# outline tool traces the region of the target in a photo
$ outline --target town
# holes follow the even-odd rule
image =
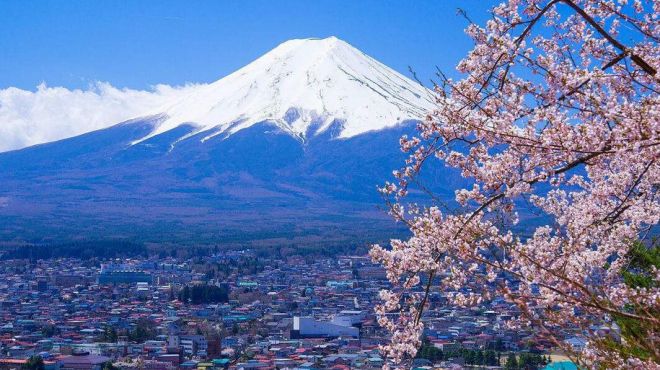
[[[78,258],[51,256],[47,258],[20,258],[7,251],[0,266],[0,369],[92,370],[137,369],[163,370],[186,369],[206,370],[225,369],[379,369],[385,361],[378,346],[388,341],[388,333],[378,325],[373,306],[379,303],[379,290],[389,287],[384,270],[365,255],[307,256],[292,253],[285,256],[263,256],[250,250],[220,251],[216,249],[205,255],[179,257],[175,252],[118,258],[100,257]],[[515,310],[503,300],[495,300],[479,307],[462,310],[449,306],[442,292],[433,292],[425,316],[424,343],[412,365],[416,368],[485,368],[528,369],[543,368],[550,358],[551,345],[534,336],[531,331],[508,329],[503,323]]]

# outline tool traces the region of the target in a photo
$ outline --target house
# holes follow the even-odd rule
[[[28,359],[0,359],[0,370],[6,370],[19,369],[26,363]],[[57,362],[53,361],[44,361],[44,370],[59,370],[60,366]]]
[[[86,354],[84,355],[76,355],[66,356],[60,359],[59,361],[62,370],[102,370],[104,364],[112,359],[106,356],[92,355]]]

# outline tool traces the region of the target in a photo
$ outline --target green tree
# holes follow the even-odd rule
[[[224,287],[219,287],[214,285],[202,284],[198,284],[190,286],[186,285],[179,293],[179,300],[185,303],[200,304],[210,303],[227,302],[228,300],[228,289]]]
[[[484,354],[484,363],[485,365],[494,366],[498,366],[499,362],[495,351],[491,350],[487,350]]]
[[[117,332],[116,331],[113,327],[109,326],[105,326],[103,332],[100,337],[100,341],[105,342],[116,343],[118,338]]]
[[[44,370],[45,368],[44,362],[42,358],[39,356],[31,356],[31,357],[27,359],[26,363],[21,365],[21,370]]]
[[[50,324],[43,327],[42,326],[41,332],[44,337],[51,337],[60,333],[60,330],[54,325],[50,325]]]
[[[103,364],[102,370],[119,370],[118,368],[113,365],[112,361],[108,361]]]
[[[635,357],[643,359],[652,358],[656,363],[660,361],[657,349],[659,342],[648,339],[656,337],[653,335],[654,327],[645,321],[614,314],[613,319],[620,328],[621,339],[613,337],[606,337],[603,341],[605,345],[616,350],[625,357]],[[655,239],[650,247],[638,242],[633,243],[628,255],[629,263],[621,272],[622,277],[626,285],[633,288],[657,289],[660,284],[655,278],[653,270],[660,269],[660,250]],[[660,312],[652,308],[630,305],[626,307],[630,313],[641,314],[649,311],[656,317],[660,317]]]
[[[416,357],[429,360],[433,362],[439,361],[443,360],[444,356],[443,351],[431,344],[428,340],[424,340],[424,341],[418,352]]]
[[[142,318],[138,320],[134,329],[128,333],[128,338],[132,341],[137,343],[141,343],[147,340],[154,339],[157,335],[155,328],[156,324],[151,320]]]
[[[482,351],[475,351],[474,358],[474,363],[477,365],[483,365],[484,363],[484,356]]]
[[[506,370],[517,370],[518,368],[518,362],[515,355],[516,354],[510,353],[507,358],[506,362],[505,367]]]
[[[188,303],[190,299],[190,289],[187,285],[183,287],[183,288],[179,293],[179,298],[178,296],[179,301],[183,302],[184,303]]]
[[[521,353],[518,360],[518,368],[523,369],[537,369],[541,368],[544,364],[544,359],[540,354],[530,353]]]
[[[466,363],[469,364],[474,364],[475,362],[475,356],[474,352],[469,350],[465,350],[464,352],[463,350],[463,357]]]

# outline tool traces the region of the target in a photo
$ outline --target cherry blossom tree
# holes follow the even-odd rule
[[[644,274],[645,284],[631,284],[624,277],[633,270],[631,250],[635,244],[651,251],[660,213],[657,190],[660,185],[660,97],[658,90],[660,59],[660,1],[592,0],[509,0],[493,8],[491,17],[483,27],[470,22],[466,32],[476,45],[458,65],[459,80],[438,72],[437,107],[418,127],[417,137],[401,137],[401,149],[410,154],[403,169],[394,172],[395,180],[381,189],[395,218],[409,226],[412,236],[406,240],[392,240],[390,247],[372,246],[371,257],[385,267],[393,289],[380,292],[383,303],[376,308],[380,325],[392,332],[392,342],[381,349],[397,365],[414,356],[421,342],[424,314],[430,292],[443,291],[455,306],[475,305],[500,297],[516,307],[516,316],[505,324],[511,327],[531,327],[537,336],[550,340],[583,367],[595,368],[660,368],[660,272],[655,264],[632,273]],[[445,209],[438,203],[409,201],[409,192],[429,189],[422,181],[424,168],[443,164],[456,169],[473,185],[455,192],[455,209]],[[565,344],[566,334],[584,336],[588,345],[579,351]],[[531,226],[530,217],[538,213],[536,226]]]

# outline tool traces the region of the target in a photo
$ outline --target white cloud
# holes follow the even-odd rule
[[[58,140],[105,128],[126,120],[150,114],[162,112],[164,108],[200,85],[188,85],[180,87],[173,87],[166,85],[157,85],[151,90],[118,89],[107,83],[97,82],[85,90],[71,90],[61,87],[49,87],[44,84],[39,85],[35,92],[12,87],[0,90],[0,152]]]

